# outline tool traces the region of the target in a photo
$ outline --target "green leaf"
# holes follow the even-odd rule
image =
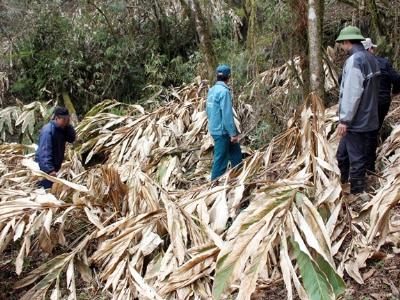
[[[310,299],[314,300],[318,300],[325,299],[323,300],[335,299],[332,288],[326,277],[308,255],[300,250],[298,243],[293,240],[290,240],[292,246],[294,251],[293,252],[299,267],[302,278],[303,284],[306,292]]]
[[[335,294],[337,296],[341,295],[345,290],[346,288],[345,282],[343,280],[336,272],[331,266],[329,263],[327,263],[323,257],[317,253],[316,263],[317,263],[320,269],[326,276],[329,282],[332,287]]]
[[[234,265],[230,264],[226,267],[219,270],[217,269],[223,265],[225,261],[228,257],[228,255],[225,255],[220,258],[217,262],[217,267],[214,285],[213,288],[213,299],[220,299],[222,294],[224,291],[227,285],[228,280],[232,273],[234,269]]]

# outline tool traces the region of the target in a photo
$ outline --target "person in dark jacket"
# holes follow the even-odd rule
[[[75,141],[76,135],[74,128],[70,124],[70,118],[68,110],[63,107],[55,107],[52,120],[41,129],[39,139],[38,146],[35,159],[42,171],[52,176],[56,176],[61,167],[64,157],[66,142],[72,143]],[[39,182],[38,185],[45,188],[51,188],[53,183],[46,179]]]
[[[378,95],[380,76],[380,69],[377,61],[374,56],[365,50],[361,42],[365,39],[357,27],[349,26],[341,30],[339,37],[335,40],[341,43],[343,49],[349,52],[349,56],[345,64],[342,75],[342,80],[340,85],[339,104],[339,123],[337,131],[341,138],[338,149],[337,154],[338,165],[341,172],[341,182],[346,183],[350,180],[350,194],[358,194],[363,192],[365,188],[365,175],[368,162],[367,148],[369,139],[379,127],[378,106]]]
[[[389,110],[391,103],[391,98],[392,94],[396,94],[400,93],[400,74],[393,68],[391,64],[386,58],[379,56],[375,55],[375,49],[378,46],[374,44],[370,38],[366,38],[362,43],[367,51],[374,55],[378,62],[380,68],[381,74],[381,78],[379,92],[378,108],[379,126],[378,130],[376,132],[376,136],[371,138],[370,144],[369,157],[369,163],[367,167],[369,171],[375,172],[376,151],[378,146],[378,140],[379,132],[381,129],[385,118]]]
[[[228,166],[229,161],[234,168],[242,162],[242,154],[239,142],[240,140],[239,133],[235,125],[234,121],[231,90],[227,84],[230,78],[231,71],[228,65],[220,65],[217,69],[217,82],[208,92],[206,109],[208,120],[208,129],[214,141],[214,156],[211,175],[211,180],[214,180],[224,174]]]

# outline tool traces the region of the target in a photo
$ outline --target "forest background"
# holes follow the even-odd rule
[[[3,0],[0,4],[0,32],[1,36],[0,77],[0,106],[15,105],[16,98],[26,104],[35,101],[50,101],[61,104],[73,105],[79,116],[83,116],[92,106],[105,99],[115,99],[128,103],[149,104],[162,101],[159,97],[163,89],[188,83],[198,76],[214,81],[214,68],[219,63],[226,63],[232,66],[233,76],[231,83],[235,95],[239,95],[249,86],[249,82],[259,79],[259,74],[299,57],[301,71],[291,68],[291,76],[298,85],[278,97],[271,97],[270,85],[262,85],[243,99],[248,103],[256,103],[256,124],[252,133],[255,139],[266,142],[282,129],[287,119],[310,90],[308,59],[307,1],[210,0],[116,1],[61,1]],[[321,55],[335,73],[339,73],[343,62],[343,55],[335,46],[335,39],[342,26],[353,24],[360,27],[364,35],[370,37],[379,45],[378,53],[389,58],[398,68],[399,45],[397,41],[400,33],[399,16],[400,2],[367,0],[359,1],[346,0],[342,1],[315,1],[319,20]],[[337,102],[337,85],[325,96],[326,102],[332,104]],[[334,51],[326,51],[329,45]]]

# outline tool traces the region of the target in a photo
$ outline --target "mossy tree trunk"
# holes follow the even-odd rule
[[[75,126],[78,124],[78,120],[75,108],[71,99],[68,93],[69,92],[63,91],[62,94],[64,105],[68,110],[70,114],[70,118],[71,124]]]
[[[375,33],[377,37],[381,37],[385,36],[385,31],[384,26],[381,21],[379,17],[379,13],[377,5],[375,1],[376,0],[366,0],[367,7],[371,17],[371,20],[374,32]]]
[[[247,33],[246,46],[249,52],[252,53],[254,50],[256,45],[257,29],[256,31],[257,23],[256,17],[257,9],[257,4],[256,0],[247,0],[246,3],[246,9],[249,13],[248,29]]]
[[[298,75],[301,79],[301,84],[304,98],[307,97],[310,91],[310,75],[308,55],[308,47],[306,47],[308,42],[307,29],[307,11],[308,5],[307,0],[290,0],[288,4],[293,12],[293,23],[289,25],[291,32],[289,39],[287,40],[288,46],[291,50],[293,56],[298,55],[300,56],[300,60],[301,74]],[[297,72],[295,68],[293,68],[293,72]]]
[[[200,48],[204,56],[207,69],[207,76],[209,80],[213,79],[214,75],[214,71],[217,64],[217,61],[212,40],[211,31],[206,17],[199,1],[200,0],[181,0],[187,8],[189,7],[194,17],[196,30],[199,40],[200,44]]]

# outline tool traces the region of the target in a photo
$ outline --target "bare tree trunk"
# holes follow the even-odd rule
[[[186,15],[190,21],[191,27],[192,25],[194,29],[196,27],[196,23],[195,19],[194,14],[191,8],[187,2],[189,0],[180,0],[180,3],[182,7],[185,16]]]
[[[316,0],[308,0],[308,29],[309,51],[310,85],[311,92],[315,92],[317,94],[322,98],[324,94],[323,77],[323,68],[321,46],[321,37],[320,22],[319,18],[322,18],[319,14],[320,11],[318,3]]]

